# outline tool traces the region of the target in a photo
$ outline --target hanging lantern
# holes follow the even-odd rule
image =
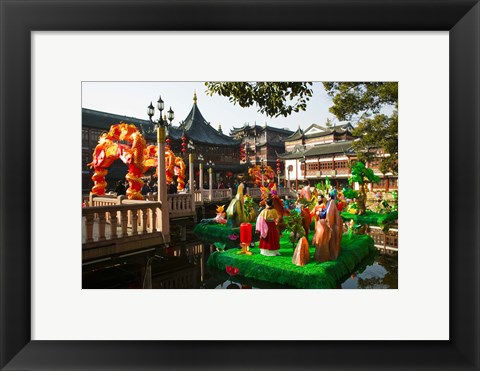
[[[280,174],[281,172],[281,166],[280,159],[278,159],[276,160],[277,164],[277,174]]]
[[[166,138],[166,150],[169,150],[170,148],[170,142],[171,142],[170,138]]]
[[[184,153],[188,150],[187,149],[186,146],[187,148],[186,139],[188,139],[184,136],[182,136],[182,142],[181,146],[182,146],[181,152]]]

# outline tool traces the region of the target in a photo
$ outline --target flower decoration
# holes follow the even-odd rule
[[[228,236],[230,240],[234,241],[238,239],[238,236],[234,234],[232,234]]]
[[[237,267],[231,266],[227,266],[225,267],[226,273],[230,276],[234,276],[238,274],[239,273],[239,269]]]

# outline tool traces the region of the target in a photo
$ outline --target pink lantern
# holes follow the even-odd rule
[[[240,242],[248,246],[251,243],[252,239],[252,225],[249,223],[241,223],[240,228]]]

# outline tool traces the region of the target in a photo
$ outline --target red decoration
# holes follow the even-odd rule
[[[241,146],[240,149],[240,160],[242,161],[246,161],[246,154],[245,150],[243,146]]]
[[[226,266],[226,273],[230,275],[231,276],[237,275],[239,273],[239,269],[237,267],[231,266]]]
[[[186,136],[182,136],[182,142],[181,146],[182,146],[181,152],[184,153],[187,151],[186,146],[187,148],[186,139],[187,139]]]
[[[248,245],[251,243],[252,239],[252,225],[249,223],[241,223],[240,228],[240,242],[244,244]]]

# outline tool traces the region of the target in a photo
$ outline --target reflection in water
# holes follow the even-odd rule
[[[206,270],[206,262],[211,253],[215,252],[215,246],[197,241],[191,243],[181,244],[163,249],[154,256],[121,263],[84,272],[83,279],[83,288],[89,289],[102,288],[114,288],[123,289],[132,288],[139,289],[143,288],[164,289],[170,288],[177,289],[270,289],[288,289],[293,288],[278,284],[256,280],[238,275],[229,275],[226,271],[212,270]],[[377,253],[364,260],[352,276],[346,277],[344,281],[338,288],[347,289],[398,289],[398,261],[397,256],[388,256]]]
[[[346,289],[398,289],[398,256],[382,255],[377,255],[372,264],[366,266],[363,270],[359,270],[341,284],[341,288]]]

